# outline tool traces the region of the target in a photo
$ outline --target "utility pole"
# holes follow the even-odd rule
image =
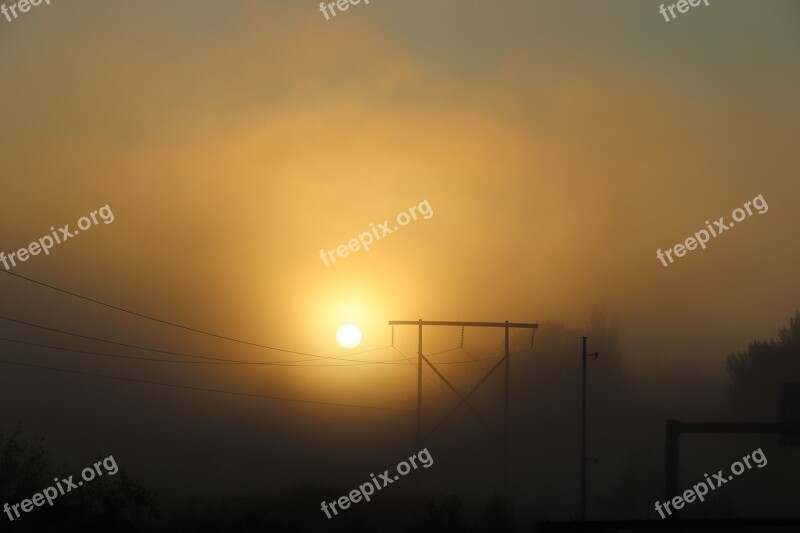
[[[417,405],[416,437],[417,449],[421,449],[425,444],[442,425],[463,406],[470,410],[503,445],[503,481],[507,506],[510,501],[510,443],[510,395],[509,391],[510,379],[510,351],[509,332],[511,328],[532,329],[531,350],[533,349],[533,332],[539,325],[531,323],[491,322],[424,321],[420,319],[416,321],[389,321],[389,325],[418,325],[418,363],[417,384],[418,388]],[[442,374],[428,357],[423,354],[422,333],[423,326],[468,327],[478,327],[505,328],[505,346],[504,355],[467,394],[463,394]],[[422,371],[423,365],[427,365],[448,387],[461,401],[445,416],[441,419],[437,425],[424,436],[422,432]],[[495,431],[493,426],[469,403],[469,399],[489,378],[502,365],[505,371],[504,420],[504,429],[502,435]],[[420,485],[420,469],[417,469],[416,483],[418,492]]]
[[[418,403],[417,408],[416,446],[417,451],[422,450],[422,371],[423,367],[422,338],[422,329],[423,323],[422,319],[419,319],[418,344],[418,392],[417,399]],[[417,493],[419,494],[421,486],[421,469],[416,469],[415,480],[415,488]]]
[[[581,491],[580,518],[581,522],[586,520],[586,466],[588,459],[586,456],[586,361],[587,357],[593,357],[597,360],[599,353],[588,354],[586,351],[587,337],[583,336],[582,364],[582,380],[581,403]],[[592,458],[593,462],[597,462],[597,458]]]
[[[510,406],[510,372],[509,341],[509,322],[505,320],[505,344],[504,365],[505,369],[504,430],[504,490],[506,502],[506,507],[509,511],[511,507],[510,496],[509,473],[509,452],[510,418],[509,412]]]

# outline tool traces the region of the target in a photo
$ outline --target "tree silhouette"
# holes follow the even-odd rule
[[[754,420],[777,419],[779,383],[800,382],[800,311],[790,318],[789,328],[781,327],[778,332],[778,341],[773,340],[752,342],[746,351],[728,355],[726,365],[729,378],[729,392],[732,409],[737,418]]]
[[[73,532],[114,531],[123,533],[152,530],[153,523],[151,519],[157,517],[155,503],[149,491],[130,480],[122,467],[116,475],[99,477],[77,489],[57,497],[52,506],[44,505],[13,519],[13,530],[20,532]],[[49,451],[45,448],[41,439],[30,441],[24,439],[22,429],[20,425],[10,432],[0,432],[0,506],[5,502],[13,506],[53,485],[56,477],[63,479],[66,473],[75,470],[65,466],[57,468],[53,465]],[[0,517],[0,521],[5,521],[9,518],[3,513]]]
[[[5,502],[17,502],[26,498],[50,485],[52,481],[50,474],[53,469],[48,450],[44,448],[40,439],[33,442],[29,442],[23,439],[21,425],[17,425],[14,430],[6,433],[0,432],[0,498]]]
[[[425,514],[423,519],[414,530],[421,533],[457,533],[465,531],[461,518],[461,504],[454,495],[440,503],[434,501],[430,501],[425,508]]]

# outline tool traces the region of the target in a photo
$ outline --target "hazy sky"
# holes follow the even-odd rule
[[[800,5],[791,0],[714,0],[666,23],[651,0],[371,1],[326,21],[315,2],[238,1],[109,2],[52,0],[9,23],[0,17],[0,247],[8,253],[108,203],[116,218],[13,269],[19,274],[166,320],[292,350],[341,355],[333,336],[340,323],[354,322],[363,328],[362,350],[390,344],[389,320],[512,320],[585,326],[591,303],[603,303],[619,312],[625,362],[644,374],[687,359],[722,381],[724,356],[755,338],[771,337],[800,305],[798,229],[800,92]],[[407,407],[414,392],[395,368],[296,370],[173,369],[153,371],[89,360],[63,359],[61,366],[248,391],[338,401]],[[290,357],[180,333],[0,275],[0,310],[8,316],[129,342],[219,355],[284,360]],[[664,269],[655,250],[669,248],[760,194],[770,206]],[[319,255],[426,199],[435,213],[326,268]],[[3,379],[29,379],[28,394],[45,396],[26,416],[48,406],[47,385],[80,387],[84,379],[9,367]],[[175,411],[197,399],[190,393],[170,393]],[[4,334],[41,339],[29,330],[2,324]],[[235,400],[241,409],[261,413],[260,400]],[[144,385],[115,385],[133,396]],[[402,342],[411,354],[415,343],[408,330]],[[40,365],[56,358],[30,352]],[[14,411],[3,416],[6,423],[25,416]],[[98,395],[112,385],[91,383]],[[435,349],[458,340],[442,337]]]

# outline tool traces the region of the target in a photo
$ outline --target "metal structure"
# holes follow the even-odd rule
[[[684,433],[731,434],[787,434],[798,433],[798,424],[757,422],[684,422],[671,419],[667,419],[666,425],[665,497],[669,499],[678,493],[678,437]]]
[[[581,522],[586,520],[586,465],[588,461],[597,462],[598,458],[586,458],[586,361],[588,357],[594,357],[596,360],[599,356],[598,351],[591,354],[586,353],[587,337],[582,337],[583,341],[582,360],[582,378],[581,401],[581,488],[580,518]]]
[[[487,322],[424,321],[420,319],[416,321],[389,321],[389,325],[418,325],[418,381],[416,439],[417,449],[421,449],[423,445],[462,405],[467,407],[490,431],[494,435],[500,439],[503,445],[504,479],[505,503],[509,503],[509,432],[510,424],[509,417],[510,399],[509,384],[510,372],[509,329],[532,329],[531,348],[533,344],[533,334],[538,325],[530,323]],[[442,374],[423,353],[423,326],[491,327],[502,327],[505,331],[505,347],[504,356],[466,395],[462,395]],[[424,438],[422,432],[422,373],[423,363],[427,364],[452,391],[461,400]],[[505,380],[504,405],[504,429],[503,436],[499,437],[489,423],[469,404],[468,400],[501,365],[504,366]],[[416,480],[418,490],[420,481],[418,469]]]
[[[779,407],[780,421],[786,428],[781,432],[780,439],[780,445],[783,447],[800,447],[800,384],[796,383],[781,383],[779,390]]]

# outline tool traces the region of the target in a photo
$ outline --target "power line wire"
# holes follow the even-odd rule
[[[469,360],[452,361],[436,362],[437,365],[449,364],[466,363],[478,363],[482,361],[488,361],[501,359],[505,356],[501,353],[500,355],[488,357],[480,358],[473,358]],[[529,349],[526,349],[515,352],[509,353],[509,356],[513,356],[529,351]],[[461,347],[459,347],[461,350],[467,352]],[[468,355],[472,355],[468,353]]]
[[[460,348],[470,359],[473,362],[483,371],[485,372],[486,370],[482,364],[465,348],[464,349],[463,344]]]
[[[415,366],[414,360],[391,345],[373,349],[356,352],[347,356],[364,354],[392,348],[404,358],[386,361],[368,361],[357,359],[347,359],[340,357],[319,355],[315,358],[290,361],[279,361],[261,362],[232,359],[151,348],[77,333],[0,315],[0,319],[40,329],[83,339],[107,343],[124,347],[177,356],[232,364],[249,365],[315,367],[332,367],[359,366],[379,364],[392,364],[407,363]],[[96,355],[106,355],[110,357],[124,357],[137,360],[137,357],[129,356],[120,356],[95,352],[89,352],[57,346],[28,343],[37,346],[61,350],[74,351]],[[341,362],[343,364],[298,364],[317,361],[319,357]],[[436,364],[450,364],[471,363],[487,359],[473,359],[459,361],[441,362]],[[457,347],[425,355],[432,356],[461,349]],[[181,363],[181,361],[141,358],[143,360]],[[23,343],[25,342],[0,337],[0,340]]]
[[[52,285],[29,278],[7,270],[0,270],[1,272],[56,291],[115,310],[152,321],[209,336],[242,344],[293,354],[321,358],[336,358],[316,354],[285,349],[253,342],[218,334],[168,321],[133,311],[111,304],[56,287]]]
[[[405,411],[406,409],[387,407],[360,405],[297,399],[275,396],[263,395],[199,387],[180,385],[141,379],[121,377],[73,370],[69,370],[47,366],[0,359],[0,364],[7,364],[25,367],[50,370],[58,372],[123,381],[141,383],[174,388],[197,391],[266,399],[298,403],[343,407],[358,408],[380,410]]]
[[[211,358],[211,361],[185,361],[169,359],[153,358],[90,351],[51,345],[48,345],[13,339],[4,337],[0,337],[0,341],[8,342],[38,347],[98,356],[156,362],[184,364],[235,365],[233,366],[246,365],[259,365],[293,367],[311,367],[315,368],[324,367],[357,366],[363,366],[365,363],[358,362],[350,364],[299,364],[268,362],[258,362]],[[186,355],[186,357],[200,357],[204,359],[208,358],[197,356]]]
[[[294,363],[301,363],[314,361],[318,361],[318,358],[289,361],[257,362],[246,361],[184,353],[145,347],[96,337],[79,334],[59,329],[53,328],[0,315],[0,319],[40,329],[54,332],[79,338],[102,342],[120,346],[154,352],[191,358],[242,364],[254,364],[284,366],[358,366],[356,365],[300,365]],[[402,360],[382,361],[366,361],[355,359],[345,359],[332,356],[318,356],[321,357],[351,363],[358,363],[358,365],[371,364],[393,364],[403,362]],[[351,355],[368,353],[391,348],[391,345],[355,353]]]
[[[393,346],[396,351],[404,357],[414,366],[416,366],[411,357],[407,356],[404,352],[400,351],[398,348]],[[422,368],[424,374],[429,378],[435,378],[435,375],[431,376],[430,369],[424,364]],[[432,382],[436,384],[440,389],[444,386],[435,379],[431,379]],[[451,350],[446,350],[449,351]],[[430,354],[433,355],[435,354]]]
[[[21,344],[31,346],[78,353],[106,357],[129,359],[146,361],[185,364],[208,364],[215,365],[237,364],[236,361],[221,362],[215,361],[186,361],[166,359],[153,358],[115,354],[75,349],[63,347],[35,343],[12,339],[4,337],[0,337],[0,341]],[[250,363],[254,365],[259,363]]]

